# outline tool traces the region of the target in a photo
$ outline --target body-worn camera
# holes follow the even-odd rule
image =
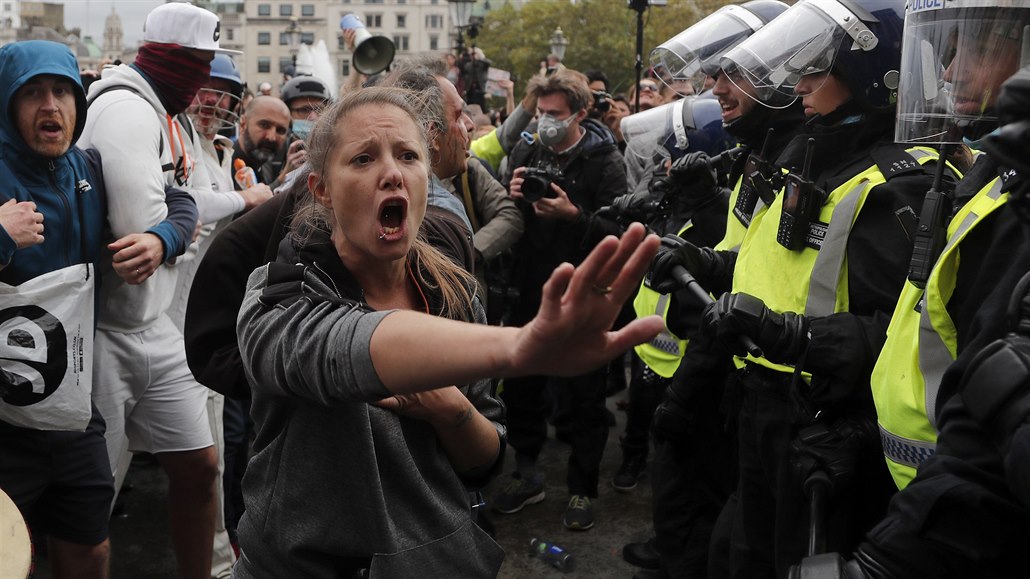
[[[535,167],[527,167],[522,176],[524,180],[521,189],[524,198],[530,202],[535,202],[545,197],[554,198],[558,196],[551,188],[551,183],[557,183],[559,187],[564,188],[564,174],[557,166],[541,164]]]

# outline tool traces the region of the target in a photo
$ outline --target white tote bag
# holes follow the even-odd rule
[[[94,287],[95,277],[92,264],[79,264],[36,277],[16,286],[0,284],[0,392],[7,390],[0,399],[0,419],[13,425],[41,430],[84,431],[91,417],[92,365],[94,326]]]

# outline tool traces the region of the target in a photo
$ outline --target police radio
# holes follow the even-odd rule
[[[734,215],[745,225],[749,225],[759,198],[765,205],[770,205],[774,199],[776,186],[770,181],[780,173],[767,160],[768,151],[775,129],[769,128],[760,153],[750,153],[746,161],[742,175],[741,184],[733,210]]]
[[[952,201],[948,194],[941,190],[946,154],[946,146],[942,146],[932,186],[924,199],[913,243],[913,249],[909,267],[908,280],[920,289],[924,288],[932,270],[946,243],[948,225],[953,210]]]
[[[811,160],[814,152],[815,139],[810,138],[807,143],[802,172],[800,176],[792,172],[786,177],[783,195],[781,216],[777,233],[777,242],[786,248],[793,251],[803,249],[810,226],[811,221],[817,208],[820,195],[813,182],[809,180]]]

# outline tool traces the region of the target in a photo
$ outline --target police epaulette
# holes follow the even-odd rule
[[[879,170],[884,177],[888,181],[897,176],[917,172],[932,172],[935,164],[927,163],[925,167],[919,163],[913,155],[896,143],[875,148],[870,155]]]

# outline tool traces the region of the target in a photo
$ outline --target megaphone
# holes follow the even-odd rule
[[[344,16],[340,22],[341,30],[355,29],[355,45],[352,58],[352,66],[359,72],[366,75],[373,75],[383,71],[391,64],[394,57],[395,47],[392,41],[383,36],[373,36],[366,28],[357,15],[352,13]]]

